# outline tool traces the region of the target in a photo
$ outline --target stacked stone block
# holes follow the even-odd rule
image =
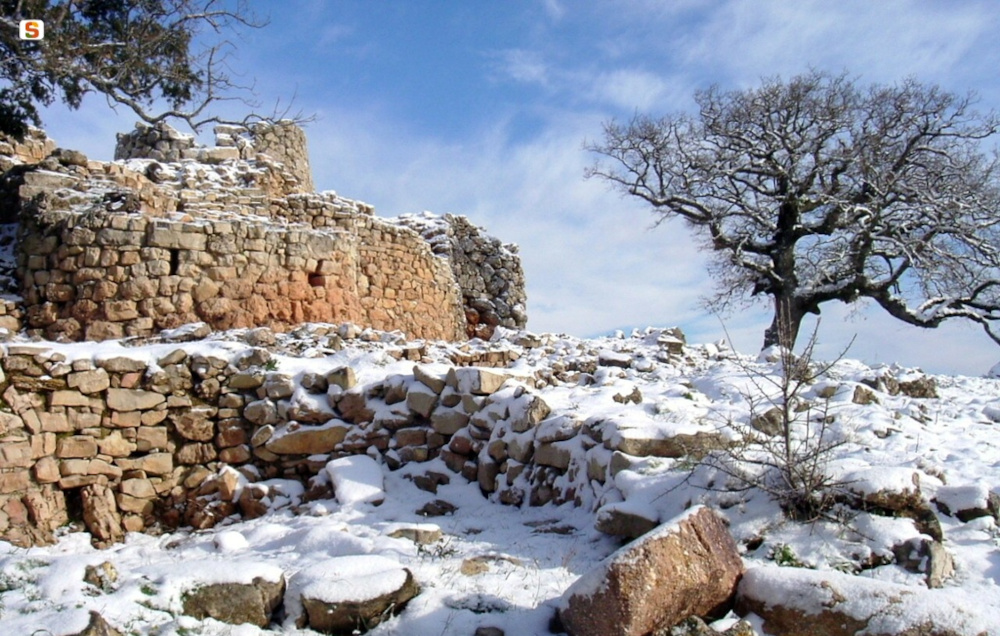
[[[488,336],[496,325],[523,326],[523,276],[515,253],[474,229],[463,217],[449,217],[460,229],[461,246],[442,254],[435,243],[407,226],[375,217],[371,206],[331,193],[294,193],[309,176],[302,131],[286,123],[272,129],[220,127],[218,148],[187,147],[187,138],[163,124],[151,127],[142,124],[119,140],[120,157],[181,156],[180,162],[106,163],[52,156],[19,171],[11,199],[21,226],[19,274],[24,309],[8,311],[3,325],[15,330],[21,312],[25,328],[51,339],[100,339],[147,335],[191,321],[203,320],[218,329],[265,325],[286,329],[302,321],[353,321],[384,330],[400,329],[412,337],[456,339],[466,335]],[[271,144],[269,152],[285,147],[285,160],[296,163],[294,170],[256,150],[262,139]],[[34,155],[44,151],[44,141],[36,140]],[[460,290],[459,279],[471,287]]]
[[[622,443],[599,418],[582,422],[570,413],[554,413],[534,388],[541,380],[502,369],[416,363],[411,373],[391,375],[362,385],[351,367],[333,366],[294,376],[275,370],[269,350],[251,347],[222,357],[189,352],[182,345],[150,361],[148,349],[131,356],[72,359],[43,345],[5,345],[0,372],[0,538],[23,546],[51,539],[53,530],[67,521],[69,509],[77,509],[98,544],[119,541],[125,531],[140,531],[155,525],[207,527],[236,512],[250,518],[266,513],[265,490],[247,487],[236,496],[234,466],[249,480],[279,477],[311,481],[332,457],[379,452],[390,470],[412,463],[428,463],[428,469],[413,480],[428,491],[459,477],[474,482],[494,500],[511,505],[571,502],[596,508],[595,484],[605,483],[617,465],[628,466],[628,458],[615,459]],[[632,454],[657,454],[657,449],[631,448]]]
[[[165,122],[160,122],[154,125],[138,122],[132,132],[128,133],[118,134],[115,152],[115,160],[146,158],[161,161],[179,161],[183,159],[197,159],[196,141],[193,135],[181,133]]]
[[[524,272],[521,267],[517,244],[503,244],[497,239],[487,235],[465,217],[447,214],[440,218],[428,212],[421,215],[405,215],[397,219],[400,223],[417,231],[432,245],[435,253],[448,258],[454,275],[462,290],[468,336],[489,339],[497,326],[517,329],[525,327],[527,320]]]
[[[454,339],[462,330],[458,292],[446,268],[412,232],[373,223],[353,233],[336,230],[319,231],[239,220],[185,221],[151,218],[139,215],[92,215],[58,212],[41,217],[21,241],[25,253],[22,280],[28,327],[51,339],[94,340],[148,335],[186,323],[204,321],[218,330],[266,325],[285,330],[303,322],[353,321],[386,330],[399,329],[417,338]]]

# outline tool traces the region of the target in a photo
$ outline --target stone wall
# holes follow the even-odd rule
[[[43,134],[28,150],[9,158],[12,168],[4,172],[20,226],[18,275],[24,307],[5,313],[13,318],[23,314],[30,333],[52,339],[98,339],[147,335],[191,321],[205,321],[217,329],[266,325],[286,329],[303,321],[352,321],[381,329],[400,329],[412,337],[458,339],[466,335],[489,336],[496,325],[524,326],[523,277],[514,248],[491,239],[461,217],[446,216],[447,248],[404,221],[377,218],[371,206],[333,193],[299,193],[304,184],[311,186],[303,134],[292,125],[217,128],[218,147],[204,148],[162,124],[156,127],[140,125],[131,134],[120,136],[117,154],[130,160],[108,163],[90,161],[79,153],[54,152],[36,163],[23,163],[47,152]],[[2,325],[14,329],[12,318]]]
[[[115,152],[115,160],[138,159],[151,159],[167,162],[191,160],[207,163],[217,163],[227,160],[241,159],[247,161],[255,160],[262,154],[281,164],[291,172],[294,182],[285,194],[295,192],[304,193],[313,192],[314,188],[308,154],[306,137],[302,129],[289,120],[283,120],[272,124],[258,122],[249,126],[221,125],[214,127],[216,147],[199,147],[193,135],[181,133],[163,121],[153,126],[139,122],[131,133],[118,134]]]
[[[525,283],[516,244],[501,244],[497,238],[489,236],[465,217],[447,214],[442,217],[426,212],[420,215],[403,215],[398,222],[419,232],[433,247],[435,254],[445,256],[450,262],[454,275],[462,290],[467,322],[467,336],[488,339],[497,326],[517,329],[525,327],[527,321]]]
[[[359,386],[352,368],[332,365],[293,375],[276,370],[269,350],[246,346],[242,350],[149,346],[125,356],[71,358],[42,344],[5,345],[0,372],[0,538],[22,546],[51,540],[53,530],[73,515],[80,517],[99,544],[120,540],[125,531],[140,531],[157,525],[206,527],[235,512],[250,517],[262,514],[264,491],[246,487],[238,500],[218,476],[233,466],[249,481],[278,477],[310,481],[332,457],[377,451],[390,468],[438,459],[417,484],[430,490],[457,477],[478,482],[483,492],[504,503],[591,502],[581,489],[593,479],[604,480],[612,451],[604,448],[599,427],[587,426],[567,415],[554,415],[533,388],[536,379],[501,369],[416,364],[411,374],[391,375]],[[329,496],[328,487],[318,482],[316,496]],[[339,329],[349,339],[357,329]]]
[[[337,230],[313,231],[234,220],[201,220],[188,222],[134,215],[51,212],[38,215],[36,224],[21,241],[25,256],[22,294],[27,308],[27,327],[52,339],[95,340],[148,335],[187,323],[204,321],[219,329],[270,325],[283,331],[300,323],[353,321],[381,329],[400,329],[417,338],[454,339],[461,328],[458,292],[445,263],[433,257],[425,244],[394,228],[364,228],[354,233]]]

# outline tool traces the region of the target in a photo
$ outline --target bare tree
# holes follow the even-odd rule
[[[154,123],[170,118],[184,121],[195,130],[208,123],[225,121],[211,108],[222,100],[240,99],[254,109],[260,106],[252,100],[252,87],[235,84],[227,60],[234,47],[231,39],[241,27],[258,28],[266,25],[251,12],[245,0],[67,0],[0,0],[0,132],[22,137],[28,124],[41,125],[38,107],[60,99],[72,108],[78,108],[87,93],[102,94],[112,106],[125,105],[144,121]],[[37,41],[18,40],[18,24],[20,19],[40,19],[46,21],[45,39]],[[278,120],[288,111],[267,116],[253,115],[235,124],[256,120]]]
[[[768,79],[757,89],[728,91],[713,88],[697,93],[698,115],[673,114],[659,119],[637,114],[629,124],[605,123],[603,142],[588,147],[603,157],[588,173],[649,204],[661,220],[678,216],[691,225],[716,256],[711,266],[719,288],[708,304],[721,309],[762,293],[773,300],[774,318],[764,337],[764,347],[779,343],[779,315],[785,310],[793,344],[805,314],[818,313],[823,302],[871,299],[894,317],[916,326],[935,327],[954,317],[979,322],[994,341],[1000,341],[1000,183],[997,156],[984,151],[984,142],[998,133],[1000,117],[975,111],[975,95],[960,96],[909,79],[897,85],[861,87],[849,77],[813,72],[788,80]]]
[[[788,307],[780,307],[778,318],[778,377],[748,363],[734,361],[747,375],[753,390],[748,389],[741,394],[750,406],[749,420],[745,423],[729,420],[725,425],[739,434],[740,439],[725,449],[706,456],[701,463],[735,479],[738,488],[760,490],[777,502],[789,518],[807,521],[828,517],[836,502],[846,496],[849,483],[831,474],[830,464],[839,450],[850,441],[836,425],[830,398],[821,398],[816,404],[805,398],[805,394],[842,359],[846,349],[830,363],[817,363],[813,357],[819,325],[813,330],[799,354],[793,352]]]

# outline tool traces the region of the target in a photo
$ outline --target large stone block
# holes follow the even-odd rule
[[[726,614],[743,571],[743,564],[736,545],[729,533],[722,518],[708,508],[696,507],[614,553],[572,585],[563,596],[559,614],[564,627],[571,636],[643,636],[659,629],[668,629],[690,616],[709,616]]]
[[[995,633],[996,625],[975,603],[955,595],[942,595],[938,590],[930,590],[831,571],[816,571],[803,568],[783,568],[768,566],[749,569],[739,585],[736,603],[736,611],[742,615],[753,612],[763,620],[763,630],[776,636],[853,636],[857,634],[880,636],[980,636]]]
[[[319,426],[302,426],[294,423],[278,428],[264,446],[269,451],[278,455],[293,454],[311,455],[331,452],[342,442],[352,427],[345,422],[338,420],[332,420],[326,424]]]
[[[108,408],[118,411],[139,411],[151,409],[165,402],[166,398],[161,394],[149,391],[134,389],[109,389],[107,395],[107,404]]]

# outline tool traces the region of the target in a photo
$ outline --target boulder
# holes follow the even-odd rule
[[[565,592],[558,613],[563,626],[571,636],[643,636],[657,629],[672,626],[691,616],[711,616],[724,614],[729,608],[743,569],[743,562],[722,518],[708,508],[698,506],[617,551],[584,575]]]
[[[419,593],[419,588],[410,571],[389,558],[371,555],[359,555],[334,558],[316,563],[302,570],[292,579],[290,596],[301,603],[301,613],[296,622],[296,626],[330,634],[346,635],[362,633],[376,626],[394,614],[403,610],[407,602]]]
[[[221,622],[235,625],[247,623],[263,628],[270,624],[273,612],[282,602],[285,589],[285,581],[282,574],[275,577],[254,577],[251,583],[242,583],[232,582],[210,584],[197,588],[183,595],[183,613],[199,619],[212,618]]]
[[[600,509],[596,516],[595,528],[601,532],[611,535],[634,539],[651,531],[658,526],[658,514],[652,510],[641,509],[626,502],[617,502],[605,506]]]
[[[818,571],[801,568],[766,566],[748,569],[739,585],[735,609],[740,616],[753,612],[763,620],[763,630],[775,636],[853,636],[859,633],[875,636],[985,636],[995,629],[967,597],[929,590],[831,571]]]

